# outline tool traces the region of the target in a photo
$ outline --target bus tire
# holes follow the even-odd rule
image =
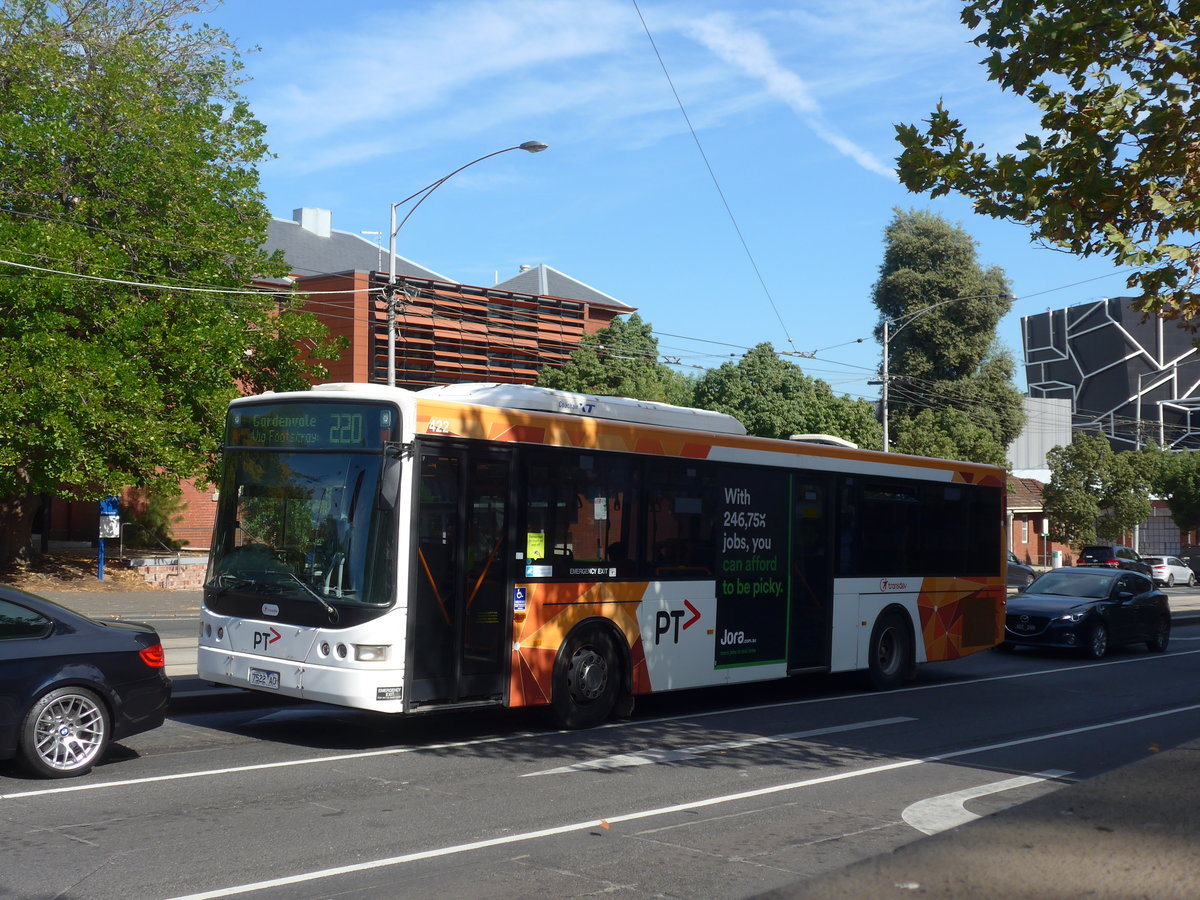
[[[590,728],[606,720],[613,712],[623,684],[616,645],[610,633],[602,627],[588,625],[573,632],[561,647],[555,662],[551,703],[554,715],[560,726],[566,729]]]
[[[906,617],[897,611],[892,610],[882,614],[877,620],[872,631],[869,648],[867,677],[870,685],[874,690],[889,690],[900,686],[915,668],[915,658],[912,635]]]

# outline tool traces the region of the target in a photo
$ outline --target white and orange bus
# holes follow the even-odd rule
[[[1004,470],[995,467],[874,452],[817,442],[750,438],[737,420],[714,412],[514,385],[461,384],[413,392],[376,385],[328,384],[305,391],[235,399],[228,411],[218,509],[202,613],[198,674],[209,681],[365,709],[402,713],[477,705],[550,706],[564,727],[586,727],[631,710],[634,697],[651,692],[781,678],[804,673],[863,670],[877,689],[898,685],[922,662],[954,659],[997,644],[1004,632]]]

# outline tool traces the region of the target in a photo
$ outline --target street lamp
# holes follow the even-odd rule
[[[1011,295],[1004,293],[950,298],[937,302],[900,317],[900,325],[893,333],[889,330],[894,321],[886,316],[883,320],[882,361],[882,380],[881,403],[883,434],[883,452],[889,452],[889,427],[888,412],[889,390],[889,346],[891,341],[910,323],[921,316],[946,304],[957,301],[994,298],[1003,299],[1011,299]]]
[[[537,153],[548,149],[548,145],[539,141],[527,141],[518,145],[495,151],[468,162],[402,200],[390,205],[389,250],[390,259],[388,285],[386,293],[388,340],[388,386],[395,386],[396,280],[396,237],[398,232],[424,200],[439,187],[455,175],[467,168],[492,157],[515,150]],[[417,200],[398,225],[396,221],[397,208],[415,199]]]

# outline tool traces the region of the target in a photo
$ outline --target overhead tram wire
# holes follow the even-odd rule
[[[292,285],[258,289],[234,289],[192,285],[168,284],[109,278],[36,266],[0,259],[0,265],[8,265],[42,274],[133,287],[158,290],[227,295],[258,298],[292,294],[307,298],[351,295],[358,290],[334,291],[312,291],[298,290]],[[463,314],[454,317],[411,309],[404,314],[420,317],[441,318],[461,323],[470,322],[486,324],[486,317]],[[347,321],[374,321],[371,317],[345,315],[323,310],[318,314],[326,318]],[[706,339],[677,336],[682,339],[715,344],[723,343]],[[704,369],[702,365],[680,362],[681,366]],[[640,351],[624,350],[622,352],[636,352],[649,358],[652,354]],[[732,344],[724,344],[745,351],[752,349]],[[777,351],[780,355],[788,356],[793,355],[785,351]],[[380,289],[368,289],[368,293],[377,293]],[[697,354],[701,356],[716,356],[716,354]],[[665,354],[653,354],[657,358]]]
[[[8,210],[4,215],[35,220],[82,229],[86,231],[118,238],[141,238],[142,236],[134,233],[37,213]],[[151,240],[157,246],[242,260],[247,260],[247,256],[231,253],[221,248],[201,247],[191,244],[157,238]],[[293,267],[292,272],[304,274],[329,276],[339,274],[302,267]],[[52,259],[43,255],[33,254],[22,254],[47,259]],[[8,252],[21,252],[14,249]]]
[[[676,87],[639,6],[637,0],[631,0],[680,110],[721,201],[766,297],[784,333],[785,339],[790,346],[795,347],[787,327],[783,319],[729,204],[713,168],[709,161]]]
[[[355,291],[325,291],[317,292],[298,289],[293,285],[244,289],[240,290],[199,285],[173,285],[150,282],[140,282],[129,280],[109,279],[56,269],[33,266],[0,259],[0,265],[8,265],[46,274],[85,280],[92,280],[160,290],[231,295],[228,301],[233,303],[250,301],[238,301],[237,296],[261,298],[265,296],[277,298],[288,295],[300,295],[307,298],[331,296],[343,296],[355,293]],[[704,338],[655,331],[654,334],[689,341],[731,347],[745,352],[751,349],[740,345]],[[801,354],[787,351],[777,351],[777,355],[786,356],[800,355],[805,358],[843,367],[865,371],[873,371],[868,367],[820,357],[806,353]],[[1020,299],[1024,299],[1066,289],[1123,273],[1114,272],[1070,284],[1050,288],[1024,295]],[[111,230],[41,215],[20,213],[24,217],[53,221],[58,221],[85,229],[106,233],[119,233]],[[372,317],[367,317],[339,314],[332,311],[323,311],[319,314],[326,318],[344,321],[373,321]],[[1104,413],[1081,411],[1076,416],[1091,421],[1105,415]],[[702,357],[726,360],[724,355],[692,352],[681,354]],[[678,363],[687,368],[705,369],[704,366],[693,363]],[[22,255],[43,259],[48,259],[45,255],[27,253],[16,251]],[[170,242],[160,242],[166,246],[189,247],[186,245]],[[1122,420],[1116,424],[1134,424],[1134,419]],[[479,317],[463,316],[464,321],[476,320],[480,321]],[[857,339],[834,347],[858,342],[863,339]],[[1167,430],[1175,430],[1178,426],[1166,425]],[[378,293],[377,289],[367,289],[367,293]],[[913,402],[918,406],[927,406],[928,404]],[[413,310],[413,314],[424,315]],[[680,354],[671,354],[674,358]],[[823,351],[817,350],[813,354]]]
[[[1,264],[38,272],[72,278],[163,290],[235,295],[231,302],[241,302],[236,297],[268,297],[292,292],[292,288],[286,290],[260,289],[237,290],[211,287],[160,284],[119,280],[43,268],[0,259]],[[913,406],[920,408],[935,408],[922,393],[915,393],[921,384],[934,385],[932,380],[908,376],[905,380],[919,383],[910,389],[901,382],[896,389]],[[440,318],[461,322],[486,323],[486,317],[467,315],[450,317],[431,311],[407,309],[405,314],[418,318]],[[1090,423],[1109,415],[1099,411],[1077,410],[1072,417]],[[373,321],[370,317],[343,315],[330,311],[323,311],[319,314],[326,318],[347,321]],[[677,335],[671,335],[679,339],[728,346],[747,351],[751,348],[708,339]],[[826,359],[806,354],[805,358],[854,369],[870,371],[868,367]],[[972,398],[958,399],[956,408],[970,416],[967,406],[985,406],[986,402]],[[311,292],[295,291],[306,297],[352,294],[356,291]],[[1114,426],[1135,426],[1137,420],[1127,417],[1110,417]],[[658,359],[665,355],[616,347],[624,354],[635,353],[640,356]],[[1188,431],[1182,426],[1169,424],[1164,429],[1173,436],[1183,437]],[[702,365],[678,362],[682,367],[704,369]],[[856,341],[850,341],[827,349],[833,349]],[[717,354],[697,354],[721,358]],[[783,350],[779,355],[792,356]],[[871,399],[861,396],[857,399]]]
[[[37,272],[43,274],[123,286],[158,290],[260,297],[285,293],[293,293],[310,296],[357,294],[357,290],[322,292],[295,291],[291,285],[279,288],[247,289],[236,289],[201,286],[175,285],[108,278],[100,276],[69,272],[24,264],[9,260],[0,259],[0,264]]]

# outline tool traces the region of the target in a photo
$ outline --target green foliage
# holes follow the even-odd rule
[[[267,258],[260,249],[269,219],[258,184],[257,163],[268,156],[263,129],[236,91],[238,58],[223,33],[185,23],[201,6],[188,0],[9,0],[0,6],[0,261],[0,440],[0,558],[28,554],[28,499],[42,493],[93,500],[128,486],[164,485],[201,472],[216,450],[225,403],[243,390],[300,388],[312,373],[296,360],[296,341],[322,342],[325,331],[312,317],[287,312],[291,300],[216,291],[245,290],[254,277],[286,274],[282,258]]]
[[[566,364],[560,369],[544,368],[536,382],[538,386],[595,395],[627,397],[684,406],[692,405],[693,391],[692,381],[659,361],[658,344],[650,325],[634,313],[627,319],[615,318],[607,327],[593,334],[585,334]]]
[[[1177,453],[1163,453],[1153,484],[1155,492],[1165,498],[1173,519],[1182,531],[1189,531],[1200,526],[1200,451],[1185,451]]]
[[[913,417],[899,420],[891,448],[896,452],[928,457],[961,460],[1007,467],[1005,448],[999,444],[988,429],[977,424],[962,411],[951,408],[923,410]]]
[[[836,396],[826,382],[806,376],[799,367],[780,358],[769,342],[752,347],[738,363],[729,362],[704,374],[696,384],[696,406],[729,414],[739,419],[753,435],[785,439],[796,433],[816,433],[831,434],[851,441],[865,448],[878,449],[881,445],[881,428],[875,419],[873,405],[865,401]]]
[[[903,149],[897,164],[902,182],[911,190],[938,196],[954,190],[974,200],[976,212],[1029,225],[1034,239],[1079,255],[1108,255],[1116,264],[1140,267],[1128,279],[1128,287],[1141,291],[1137,306],[1165,318],[1193,319],[1200,311],[1200,201],[1196,173],[1200,157],[1200,61],[1196,40],[1200,19],[1195,3],[1176,0],[1124,0],[1116,3],[1082,0],[969,0],[960,17],[977,34],[972,40],[985,51],[989,80],[1030,100],[1041,110],[1040,132],[1025,137],[1015,151],[991,155],[967,137],[966,129],[940,102],[923,127],[897,125],[897,138]]]
[[[1044,509],[1050,521],[1052,539],[1079,548],[1098,539],[1119,540],[1150,514],[1149,490],[1157,469],[1155,458],[1151,454],[1134,452],[1115,454],[1104,436],[1077,432],[1069,446],[1053,448],[1047,455],[1052,479],[1043,492]]]
[[[874,336],[883,342],[883,320],[889,321],[889,430],[910,436],[907,446],[938,446],[946,458],[983,462],[995,457],[991,444],[1000,445],[1003,465],[1003,450],[1018,436],[1024,423],[1023,399],[1013,384],[1015,365],[1011,353],[997,344],[996,327],[1012,305],[1007,278],[1000,267],[982,268],[978,262],[975,241],[963,229],[926,210],[897,211],[885,232],[885,251],[879,278],[873,289],[873,301],[882,315]],[[991,435],[991,441],[980,443],[972,429],[953,428],[966,443],[952,448],[949,436],[919,436],[912,422],[925,410],[954,411]],[[937,418],[923,417],[928,424]]]
[[[873,288],[872,299],[882,316],[893,321],[890,349],[892,369],[908,377],[936,381],[953,381],[973,376],[992,349],[998,324],[1013,305],[1008,280],[1000,267],[981,268],[974,239],[964,229],[927,210],[896,211],[885,231],[885,250],[878,280]],[[876,340],[882,340],[882,318],[875,331]],[[920,311],[940,303],[945,305],[921,315]]]
[[[123,525],[123,536],[127,546],[177,550],[184,544],[172,537],[174,526],[182,521],[184,504],[179,486],[175,483],[150,491],[144,491],[131,506],[126,507]]]

